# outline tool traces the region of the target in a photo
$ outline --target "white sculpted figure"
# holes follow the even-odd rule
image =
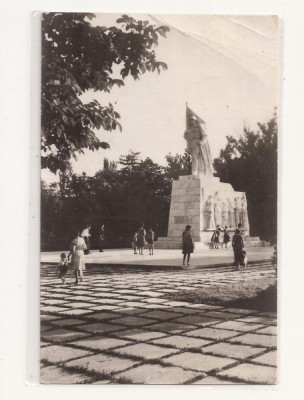
[[[191,154],[192,162],[192,175],[198,176],[199,174],[213,176],[213,172],[212,159],[210,151],[209,145],[206,134],[195,116],[190,116],[190,127],[185,131],[184,136],[187,142],[187,151]]]
[[[222,226],[222,202],[218,195],[217,195],[215,199],[214,213],[215,215],[215,225],[218,226],[216,225]]]
[[[209,215],[208,204],[208,200],[206,200],[206,202],[204,204],[203,210],[202,210],[204,222],[204,229],[208,229],[209,225]]]
[[[235,225],[235,220],[234,207],[230,198],[228,198],[228,223],[229,227],[234,227]]]
[[[229,226],[228,213],[228,208],[227,203],[225,200],[222,205],[222,226],[225,227],[225,226]]]
[[[244,230],[249,230],[249,222],[248,218],[247,203],[245,194],[244,193],[241,202],[242,211],[241,209],[242,218],[242,222]]]
[[[241,199],[239,197],[235,197],[235,226],[236,226],[240,223],[244,223],[242,222],[242,218]]]
[[[209,198],[207,202],[208,222],[207,220],[207,229],[211,229],[214,230],[215,228],[214,210],[214,202],[211,195]]]

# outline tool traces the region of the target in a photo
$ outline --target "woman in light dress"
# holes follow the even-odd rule
[[[84,250],[88,249],[87,248],[84,238],[80,236],[80,235],[79,231],[76,236],[73,240],[71,244],[71,250],[68,256],[68,260],[72,255],[71,262],[71,264],[74,269],[74,272],[76,280],[75,283],[78,284],[78,276],[79,276],[81,283],[83,279],[83,270],[85,270],[84,254]]]
[[[138,229],[137,234],[137,246],[139,251],[139,255],[143,255],[143,251],[145,244],[145,240],[146,232],[143,225]]]

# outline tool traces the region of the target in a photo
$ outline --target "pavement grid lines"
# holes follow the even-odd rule
[[[269,262],[238,271],[231,268],[180,270],[165,271],[160,269],[147,271],[144,267],[117,267],[87,268],[83,282],[75,286],[72,271],[68,271],[65,285],[56,275],[56,267],[52,265],[41,265],[41,371],[40,382],[46,384],[122,384],[275,384],[277,377],[277,340],[276,313],[173,301],[165,296],[183,290],[203,288],[210,284],[223,284],[277,275]]]

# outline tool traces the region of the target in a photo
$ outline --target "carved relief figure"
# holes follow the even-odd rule
[[[241,224],[243,223],[241,219],[242,208],[241,207],[241,199],[239,197],[235,197],[235,226],[237,226],[240,222]]]
[[[207,225],[207,229],[215,229],[214,209],[214,202],[212,196],[209,196],[209,198],[207,202],[208,221]]]
[[[249,230],[249,223],[248,216],[247,203],[245,194],[244,193],[241,202],[241,206],[242,222],[244,230]]]
[[[209,215],[208,204],[208,200],[207,200],[204,205],[202,212],[203,213],[204,229],[208,229],[209,225]]]
[[[217,225],[221,226],[222,224],[222,202],[218,195],[217,195],[215,199],[214,208],[215,220],[215,224],[217,227]]]
[[[228,214],[228,209],[227,202],[225,201],[223,201],[222,208],[222,226],[224,227],[228,225],[229,225]]]
[[[229,227],[234,227],[235,223],[234,207],[230,198],[228,198],[228,223]]]

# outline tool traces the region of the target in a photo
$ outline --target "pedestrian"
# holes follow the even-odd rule
[[[83,272],[85,269],[84,256],[84,252],[87,248],[84,238],[82,237],[81,236],[79,232],[78,231],[74,238],[71,245],[71,250],[68,256],[68,260],[72,255],[71,260],[71,264],[74,269],[74,274],[76,279],[74,284],[78,284],[78,276],[82,282],[83,278]]]
[[[228,226],[225,226],[224,232],[224,236],[223,241],[225,247],[227,250],[228,244],[230,241],[230,237],[228,229]]]
[[[145,240],[146,232],[143,225],[138,229],[137,236],[137,245],[139,252],[140,255],[143,255],[143,251],[145,244]]]
[[[182,249],[183,259],[183,265],[185,265],[185,262],[187,256],[187,264],[189,267],[190,263],[190,254],[193,253],[194,249],[194,246],[191,233],[190,232],[191,227],[190,225],[186,225],[185,230],[182,235],[182,243],[183,251]]]
[[[238,223],[237,228],[238,229],[239,229],[241,235],[245,234],[244,233],[242,227],[242,223]]]
[[[133,236],[132,241],[132,247],[134,251],[134,254],[138,254],[136,250],[137,250],[137,231],[136,231]]]
[[[213,249],[215,248],[215,241],[216,231],[214,231],[211,238],[211,244],[210,248]]]
[[[244,250],[244,243],[243,238],[239,229],[236,229],[235,234],[233,237],[232,241],[232,245],[234,252],[234,264],[236,269],[240,269],[240,265],[243,263],[244,259],[243,248]]]
[[[59,278],[61,278],[62,282],[65,283],[65,276],[67,272],[68,268],[68,260],[65,253],[61,253],[60,257],[60,261],[57,266],[57,270]]]
[[[146,240],[148,244],[149,254],[149,255],[153,255],[154,245],[154,232],[152,228],[152,226],[148,231],[146,235]]]
[[[221,229],[219,225],[218,224],[213,234],[211,239],[213,247],[212,245],[212,247],[215,249],[219,249],[219,240]]]
[[[105,235],[104,228],[104,223],[101,227],[100,234],[100,238],[99,236],[100,242],[100,247],[99,252],[104,252],[103,248],[104,246]]]
[[[86,226],[81,233],[81,236],[84,240],[86,245],[86,249],[84,254],[89,254],[90,252],[90,239],[91,235],[89,231],[90,231],[91,227],[90,225],[86,225]]]

